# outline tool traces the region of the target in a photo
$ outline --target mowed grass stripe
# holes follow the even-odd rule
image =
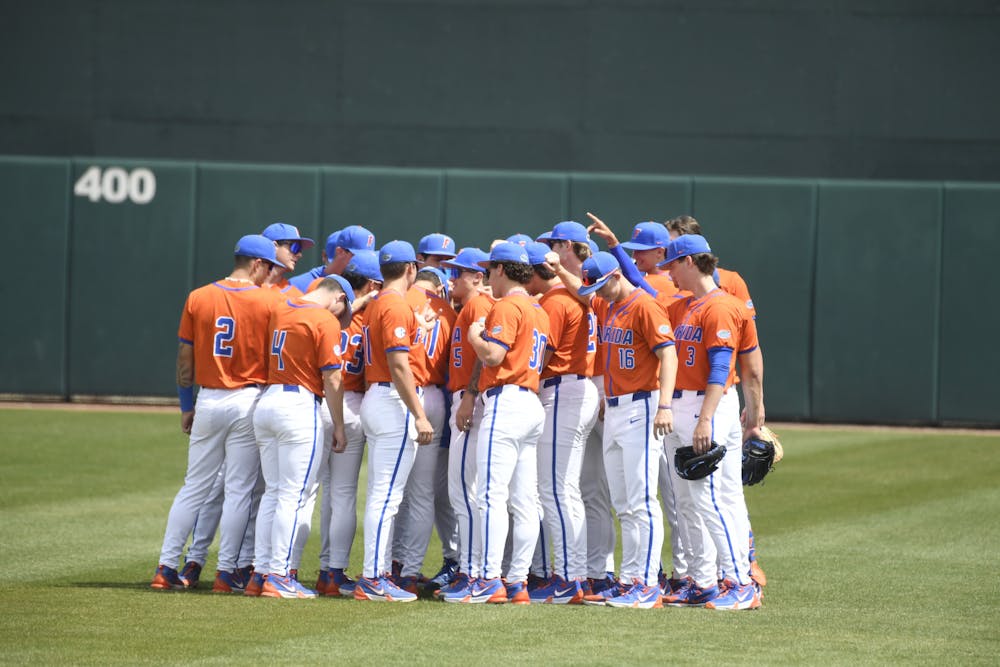
[[[686,609],[646,611],[538,606],[524,608],[452,606],[430,600],[395,606],[346,600],[283,601],[212,595],[205,591],[160,594],[148,589],[170,503],[183,478],[186,448],[175,415],[154,414],[0,411],[4,487],[0,492],[0,558],[17,565],[0,585],[0,663],[91,664],[299,664],[332,660],[346,664],[454,664],[516,662],[529,664],[728,663],[743,659],[766,664],[884,664],[888,662],[995,664],[998,652],[995,558],[1000,495],[992,483],[1000,466],[1000,437],[884,432],[790,429],[785,435],[787,458],[764,485],[746,490],[762,560],[771,582],[761,612],[728,614]],[[308,584],[315,572],[318,539],[314,535],[302,560]],[[440,551],[434,538],[424,571],[437,569]],[[351,572],[359,570],[361,539],[355,542]],[[215,554],[210,554],[206,577],[210,584]]]

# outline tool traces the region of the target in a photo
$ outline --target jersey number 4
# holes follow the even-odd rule
[[[235,336],[235,321],[229,317],[221,316],[216,319],[215,325],[217,330],[214,339],[214,356],[219,357],[233,357],[233,350],[231,343]]]
[[[283,350],[286,340],[287,331],[281,330],[275,330],[272,337],[271,354],[272,355],[277,357],[277,368],[280,372],[284,370],[283,355]]]

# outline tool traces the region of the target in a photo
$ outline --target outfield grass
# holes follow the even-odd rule
[[[0,409],[0,610],[0,662],[14,664],[298,664],[328,662],[355,664],[627,664],[678,663],[849,664],[861,663],[996,664],[1000,657],[1000,518],[1000,435],[790,428],[782,432],[787,458],[765,484],[747,491],[760,556],[769,579],[761,611],[723,613],[697,609],[629,610],[587,607],[447,605],[433,601],[393,605],[334,599],[300,601],[218,596],[205,591],[162,593],[149,590],[169,506],[182,480],[187,449],[175,414]],[[317,545],[312,539],[302,565],[306,582],[315,576]],[[437,568],[440,550],[435,537],[426,568]],[[360,570],[360,538],[352,555],[352,573]],[[205,572],[210,582],[214,551]]]

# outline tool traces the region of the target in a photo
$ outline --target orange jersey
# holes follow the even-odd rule
[[[324,307],[298,299],[287,299],[275,307],[270,320],[269,329],[270,351],[268,369],[268,384],[301,385],[319,397],[324,395],[322,372],[341,368],[341,330],[337,318]]]
[[[499,365],[491,367],[483,365],[479,390],[485,391],[490,388],[505,385],[517,385],[537,392],[547,343],[548,329],[548,318],[544,310],[527,295],[522,293],[515,293],[497,301],[486,317],[485,329],[482,335],[485,340],[499,345],[506,350],[506,355]]]
[[[447,301],[419,287],[411,287],[406,294],[406,302],[418,313],[429,307],[437,315],[431,330],[418,329],[418,335],[425,350],[424,366],[428,384],[443,386],[447,383],[449,364],[449,350],[452,330],[458,315]]]
[[[596,352],[596,317],[591,310],[576,298],[563,286],[559,285],[551,289],[542,296],[539,302],[548,316],[549,322],[548,348],[553,351],[548,365],[542,371],[542,379],[567,374],[592,375],[594,359]]]
[[[366,383],[372,383],[393,381],[389,370],[387,353],[397,351],[408,351],[410,367],[414,377],[415,387],[423,386],[426,382],[425,352],[417,334],[417,324],[413,309],[407,303],[403,295],[395,290],[383,290],[374,298],[364,310],[363,337]]]
[[[746,307],[737,299],[719,288],[699,299],[692,296],[679,301],[670,308],[670,317],[675,326],[675,334],[677,342],[678,366],[675,388],[679,390],[706,390],[710,371],[709,350],[716,348],[727,348],[733,352],[730,364],[730,370],[725,382],[726,389],[733,385],[735,378],[735,351],[743,341],[745,326],[754,322],[746,316]],[[751,337],[756,340],[755,326]]]
[[[468,342],[467,337],[468,328],[471,323],[487,316],[493,306],[494,301],[489,295],[480,294],[475,296],[466,303],[458,314],[452,332],[451,338],[448,389],[453,392],[467,388],[477,356],[474,350]]]
[[[655,274],[647,274],[643,277],[651,287],[658,292],[658,298],[666,299],[674,297],[681,292],[666,272]]]
[[[193,346],[195,383],[205,388],[232,389],[254,384],[263,384],[267,381],[266,340],[271,307],[275,301],[274,296],[267,290],[236,280],[224,279],[199,288],[189,294],[184,307],[178,332],[179,341]]]
[[[343,383],[344,391],[364,392],[366,388],[365,383],[365,363],[363,353],[362,332],[364,309],[353,314],[351,322],[347,329],[341,331],[341,351],[343,362]]]
[[[661,305],[642,289],[636,289],[621,302],[610,303],[599,297],[592,299],[592,305],[597,316],[604,348],[605,364],[604,380],[606,396],[611,397],[642,391],[650,391],[659,389],[659,360],[655,352],[659,348],[674,344],[674,338],[668,318]]]
[[[717,270],[719,279],[718,284],[722,289],[742,302],[745,308],[751,311],[751,316],[755,318],[756,314],[754,305],[749,292],[747,284],[738,272],[728,270],[719,268]]]
[[[280,293],[282,298],[293,299],[304,295],[299,289],[295,287],[286,279],[282,279],[280,282],[274,285],[268,285],[262,286],[263,289]]]

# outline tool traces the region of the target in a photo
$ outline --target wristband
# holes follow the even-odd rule
[[[658,409],[661,410],[672,410],[671,406],[669,405],[658,405]]]
[[[185,387],[178,385],[177,390],[180,402],[180,410],[183,412],[189,412],[194,410],[194,395],[193,386]]]

